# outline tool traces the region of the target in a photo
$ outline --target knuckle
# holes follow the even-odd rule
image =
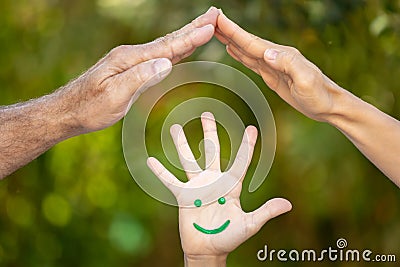
[[[176,38],[174,33],[170,33],[163,37],[161,37],[155,40],[153,43],[154,44],[156,49],[160,51],[162,51],[163,56],[171,59],[172,58],[174,57],[173,43],[172,43],[175,38]]]
[[[299,50],[297,48],[293,47],[289,47],[289,51],[294,54],[296,55],[300,55],[301,54]]]
[[[296,61],[300,60],[301,56],[302,56],[300,52],[296,48],[292,47],[286,47],[285,50],[283,61],[285,69],[288,70],[294,65]]]
[[[169,41],[169,40],[173,38],[173,34],[171,33],[168,34],[155,40],[155,42],[159,45],[163,46],[167,46]]]
[[[131,45],[121,45],[112,49],[109,53],[109,58],[113,59],[117,59],[125,55],[132,47]]]
[[[151,56],[154,49],[154,48],[152,45],[152,43],[147,43],[149,44],[146,44],[135,46],[135,48],[137,51],[137,56],[139,60],[139,62],[143,62],[152,59],[152,56]]]
[[[127,52],[127,50],[131,49],[132,46],[130,45],[121,45],[117,47],[116,46],[116,51],[118,51],[118,52],[123,54],[123,53]]]
[[[316,84],[317,81],[320,76],[321,75],[317,72],[314,71],[308,72],[308,70],[306,75],[303,75],[302,79],[298,82],[300,82],[299,86],[304,87],[308,87],[313,85]]]
[[[301,55],[300,51],[296,48],[292,47],[291,46],[289,50],[288,48],[288,53],[293,59],[299,57]]]

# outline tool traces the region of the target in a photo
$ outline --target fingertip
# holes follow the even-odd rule
[[[212,6],[206,12],[198,17],[195,21],[197,20],[198,23],[200,23],[196,25],[199,26],[202,24],[211,23],[215,25],[216,25],[217,19],[220,13],[218,9],[216,7]]]
[[[157,160],[153,157],[148,157],[146,162],[148,167],[152,169],[154,165],[154,162]]]
[[[256,140],[258,135],[258,131],[256,127],[252,125],[248,125],[250,126],[247,126],[245,130],[246,134],[247,137],[249,141]],[[255,141],[254,142],[255,144]]]
[[[275,215],[272,217],[275,217],[288,212],[291,210],[292,210],[292,206],[291,202],[286,199],[282,198],[273,198],[275,199],[270,200],[274,202],[273,209],[272,207],[273,211],[271,213]]]
[[[155,70],[157,74],[161,74],[164,76],[165,74],[170,72],[172,67],[172,62],[167,58],[158,58],[160,59],[156,59],[155,66]]]
[[[215,10],[219,11],[216,7],[212,6],[207,10],[206,14],[207,13],[212,12]]]
[[[214,115],[210,112],[206,111],[208,112],[203,112],[201,115],[201,119],[210,119],[215,120]]]
[[[283,198],[279,198],[282,203],[282,205],[285,209],[286,210],[285,212],[291,211],[293,207],[291,202],[288,200]]]
[[[259,208],[251,213],[251,216],[253,216],[253,220],[255,221],[256,225],[260,227],[270,220],[283,214],[291,210],[293,208],[292,207],[291,203],[287,200],[283,198],[275,198],[269,200],[265,203]]]
[[[233,55],[232,49],[231,51],[230,45],[228,42],[225,47],[226,51],[230,56],[232,52]]]
[[[239,62],[241,62],[240,58],[233,52],[229,45],[226,45],[226,50],[229,55],[234,59]]]
[[[180,130],[182,130],[182,126],[178,124],[173,124],[170,128],[170,133],[173,137],[175,134],[175,133],[179,133]]]
[[[167,69],[171,67],[172,67],[172,63],[170,59],[165,57],[157,59],[158,64],[161,64],[159,65],[165,68],[163,69]]]
[[[249,131],[247,132],[253,134],[257,135],[258,131],[258,130],[254,125],[250,125],[246,127],[246,131]]]
[[[286,212],[288,212],[292,210],[293,208],[293,206],[291,202],[289,201],[287,201],[287,205],[288,203],[287,207],[288,207]]]

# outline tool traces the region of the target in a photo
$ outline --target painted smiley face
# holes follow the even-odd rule
[[[223,231],[229,226],[230,222],[230,220],[228,220],[219,227],[214,229],[206,229],[195,223],[193,223],[194,228],[199,231],[205,234],[217,234]],[[196,199],[194,202],[195,207],[199,207],[203,204],[202,203],[200,199]],[[222,197],[218,199],[218,203],[221,205],[225,204],[226,203],[226,199],[223,197]]]

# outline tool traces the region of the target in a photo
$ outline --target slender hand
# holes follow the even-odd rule
[[[175,63],[188,56],[198,47],[209,41],[213,36],[217,18],[219,11],[213,7],[207,12],[179,30],[149,43],[140,45],[125,45],[117,47],[112,50],[85,73],[65,86],[50,95],[26,102],[6,107],[0,107],[0,178],[4,177],[35,158],[57,143],[67,138],[80,134],[102,129],[112,125],[122,118],[127,112],[134,99],[146,88],[162,80],[169,72],[171,68],[171,62]]]
[[[313,119],[330,123],[337,128],[349,138],[361,152],[395,183],[400,187],[400,122],[353,95],[336,84],[320,71],[314,64],[309,61],[295,48],[276,44],[253,35],[242,29],[223,14],[219,15],[217,22],[216,37],[226,45],[228,53],[234,58],[260,75],[268,86],[273,90],[284,100],[300,112]]]
[[[277,198],[270,200],[258,209],[247,214],[242,210],[239,199],[242,187],[242,183],[251,160],[257,136],[257,130],[253,125],[246,128],[237,156],[231,168],[225,172],[221,172],[220,165],[220,151],[215,119],[211,113],[207,112],[202,114],[201,122],[203,126],[206,161],[206,169],[202,170],[198,165],[191,151],[181,126],[175,125],[171,127],[171,133],[182,165],[190,181],[183,183],[172,174],[155,158],[148,158],[148,165],[153,172],[170,190],[175,196],[179,205],[179,226],[182,246],[185,256],[185,266],[225,266],[228,253],[252,236],[269,220],[290,210],[292,205],[285,199]]]

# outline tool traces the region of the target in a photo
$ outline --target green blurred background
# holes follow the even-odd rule
[[[398,79],[400,75],[400,1],[356,0],[295,1],[263,0],[244,1],[232,0],[215,1],[141,0],[1,0],[0,5],[0,97],[2,106],[50,93],[87,69],[116,45],[144,43],[177,29],[213,5],[222,8],[226,14],[250,32],[276,42],[296,47],[340,85],[394,117],[400,114]],[[109,129],[73,138],[59,144],[33,162],[0,182],[0,266],[183,266],[177,222],[177,209],[158,202],[144,193],[131,178],[124,161],[121,142],[121,122]],[[258,262],[255,254],[267,244],[270,249],[323,249],[335,245],[338,238],[346,238],[350,248],[370,249],[375,253],[400,255],[400,196],[398,188],[365,159],[343,135],[331,126],[308,119],[293,109],[267,88],[260,78],[229,57],[220,43],[213,40],[185,61],[212,60],[236,67],[251,77],[259,86],[268,100],[275,117],[277,129],[277,150],[274,163],[266,181],[257,192],[241,196],[244,210],[253,210],[271,197],[282,196],[292,201],[294,208],[290,213],[269,222],[259,233],[235,250],[228,258],[228,266],[313,266],[309,263]],[[154,123],[165,117],[169,107],[187,98],[203,95],[223,99],[209,88],[196,88],[188,93],[171,95],[152,116]],[[194,149],[201,139],[200,124],[194,122],[185,128]],[[253,124],[254,120],[239,100],[231,100],[230,104]],[[321,266],[359,266],[355,263],[324,261]],[[221,138],[221,145],[226,146],[229,142],[225,133]],[[152,152],[161,154],[161,148],[153,145]],[[160,138],[153,132],[151,138]]]

